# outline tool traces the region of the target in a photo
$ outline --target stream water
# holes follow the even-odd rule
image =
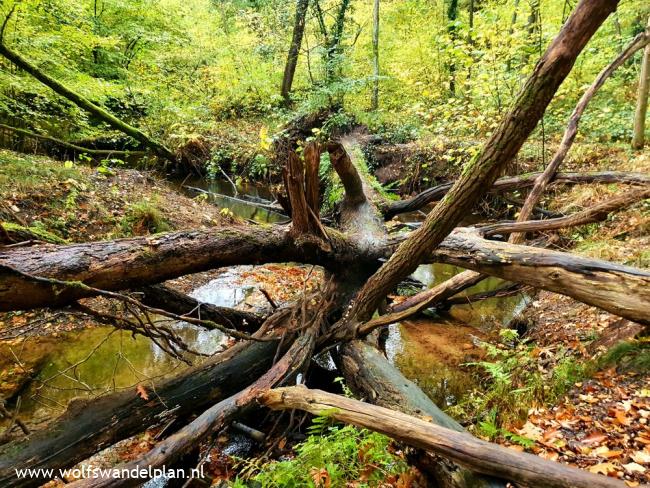
[[[134,389],[138,384],[176,372],[188,366],[166,354],[148,339],[108,327],[94,327],[68,333],[65,338],[31,337],[21,343],[0,345],[0,366],[9,367],[15,357],[20,358],[21,367],[37,369],[35,379],[19,392],[22,399],[20,417],[35,425],[61,411],[71,398],[98,394],[119,389]],[[426,317],[391,326],[386,348],[389,359],[410,379],[419,384],[432,399],[441,405],[451,405],[473,385],[472,377],[459,366],[475,357],[480,352],[476,342],[491,330],[508,322],[525,303],[526,297],[518,295],[512,297],[486,300],[470,305],[456,306],[443,316]],[[260,293],[255,283],[243,283],[236,278],[252,268],[244,266],[229,269],[210,282],[194,290],[191,294],[199,300],[221,306],[241,306],[246,303],[248,309],[258,306],[254,297]],[[173,323],[177,333],[194,349],[207,354],[216,352],[224,343],[224,337],[218,331],[207,331],[185,323]],[[451,266],[435,264],[419,267],[412,276],[429,288],[463,270]],[[282,216],[238,201],[233,203],[226,198],[220,203],[237,215],[266,222],[281,220]],[[487,279],[466,293],[491,290],[503,285],[499,279]],[[252,197],[270,200],[270,194],[259,187],[240,187],[240,193],[247,192]],[[220,193],[232,191],[231,185],[225,181],[208,184],[208,190]]]

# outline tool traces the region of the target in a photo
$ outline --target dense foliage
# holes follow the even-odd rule
[[[340,0],[311,1],[292,95],[295,101],[291,109],[284,108],[279,90],[294,18],[295,2],[268,0],[20,0],[5,33],[5,42],[55,77],[117,115],[175,147],[198,137],[217,132],[224,122],[243,117],[272,128],[295,110],[306,111],[326,105],[338,104],[377,131],[387,130],[395,139],[403,140],[428,134],[480,138],[489,134],[532,68],[544,46],[557,33],[572,4],[569,0],[503,1],[387,0],[381,3],[380,38],[380,102],[378,111],[369,111],[372,77],[372,2],[349,1],[340,49],[329,49]],[[102,135],[107,128],[4,60],[0,64],[0,117],[13,125],[38,129],[63,138],[80,139]],[[546,115],[544,130],[551,135],[561,129],[581,91],[633,36],[643,29],[649,8],[644,0],[625,0],[590,43]],[[635,84],[639,66],[639,55],[610,79],[583,119],[584,135],[604,141],[630,137]],[[16,1],[3,0],[1,9],[6,14]]]

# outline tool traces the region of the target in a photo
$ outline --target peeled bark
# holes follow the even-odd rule
[[[577,134],[579,122],[588,104],[610,75],[637,51],[645,46],[650,40],[650,33],[640,33],[624,51],[619,54],[616,59],[600,72],[596,79],[583,95],[573,111],[559,147],[552,159],[543,172],[536,180],[519,213],[517,221],[523,222],[529,219],[534,209],[551,180],[564,160]],[[508,242],[519,244],[525,240],[525,233],[512,233]]]
[[[60,82],[44,72],[21,55],[8,47],[0,39],[0,54],[20,68],[31,75],[63,97],[100,119],[115,129],[120,131],[130,136],[152,150],[160,156],[172,162],[176,162],[176,157],[173,152],[162,144],[131,125],[127,124],[104,109],[100,107],[81,95],[75,92]]]
[[[569,296],[586,304],[591,305],[644,325],[650,325],[650,271],[560,252],[482,239],[473,231],[460,229],[448,237],[431,256],[433,261],[451,264],[496,277]]]
[[[517,452],[511,449],[478,439],[466,433],[451,430],[400,412],[317,390],[312,390],[302,387],[272,389],[260,395],[259,401],[274,410],[287,409],[299,409],[318,415],[326,413],[337,420],[382,433],[414,447],[430,451],[483,474],[511,480],[522,485],[543,488],[599,488],[626,487],[624,482],[571,467],[530,454]]]

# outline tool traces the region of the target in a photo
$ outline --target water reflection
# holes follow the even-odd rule
[[[252,203],[270,204],[274,199],[269,187],[242,182],[237,185],[237,196],[231,183],[226,180],[217,179],[211,180],[197,178],[187,180],[184,185],[185,191],[192,196],[196,196],[197,189],[205,191],[209,201],[219,207],[227,208],[237,216],[242,218],[264,223],[273,223],[287,220],[287,217],[275,211],[257,206]]]
[[[471,304],[455,306],[438,316],[415,319],[390,326],[386,348],[388,358],[409,379],[413,381],[437,404],[442,407],[454,405],[460,397],[474,386],[476,379],[461,365],[480,359],[482,351],[478,344],[492,331],[506,325],[521,311],[529,299],[525,294],[518,294],[510,297],[489,299]],[[465,269],[443,264],[419,266],[412,276],[430,288],[449,279]],[[504,286],[505,282],[496,278],[489,278],[465,291],[464,295],[490,291]]]

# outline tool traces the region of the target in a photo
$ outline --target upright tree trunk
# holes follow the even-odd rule
[[[457,39],[457,29],[456,22],[458,15],[458,0],[450,0],[450,1],[447,13],[448,27],[448,31],[453,48]],[[452,56],[452,60],[448,65],[450,78],[449,85],[449,90],[452,96],[456,94],[456,78],[455,80],[456,66]]]
[[[341,44],[343,37],[345,22],[345,17],[350,4],[350,0],[341,0],[340,6],[336,16],[335,21],[328,39],[326,53],[326,81],[330,82],[334,80],[339,70],[339,60],[338,58],[341,52]]]
[[[634,131],[632,145],[634,149],[643,149],[645,141],[645,125],[650,87],[650,44],[645,49],[642,63],[638,89],[637,102],[634,123]],[[650,17],[648,23],[648,29],[650,29]]]
[[[379,76],[380,72],[379,67],[379,18],[380,0],[374,0],[373,19],[373,62],[374,74],[372,98],[372,102],[371,106],[372,110],[377,110],[379,105]]]
[[[281,96],[288,102],[289,96],[291,91],[296,68],[305,28],[307,9],[308,11],[309,0],[297,0],[294,26],[292,39],[289,50],[284,72],[281,89]]]

